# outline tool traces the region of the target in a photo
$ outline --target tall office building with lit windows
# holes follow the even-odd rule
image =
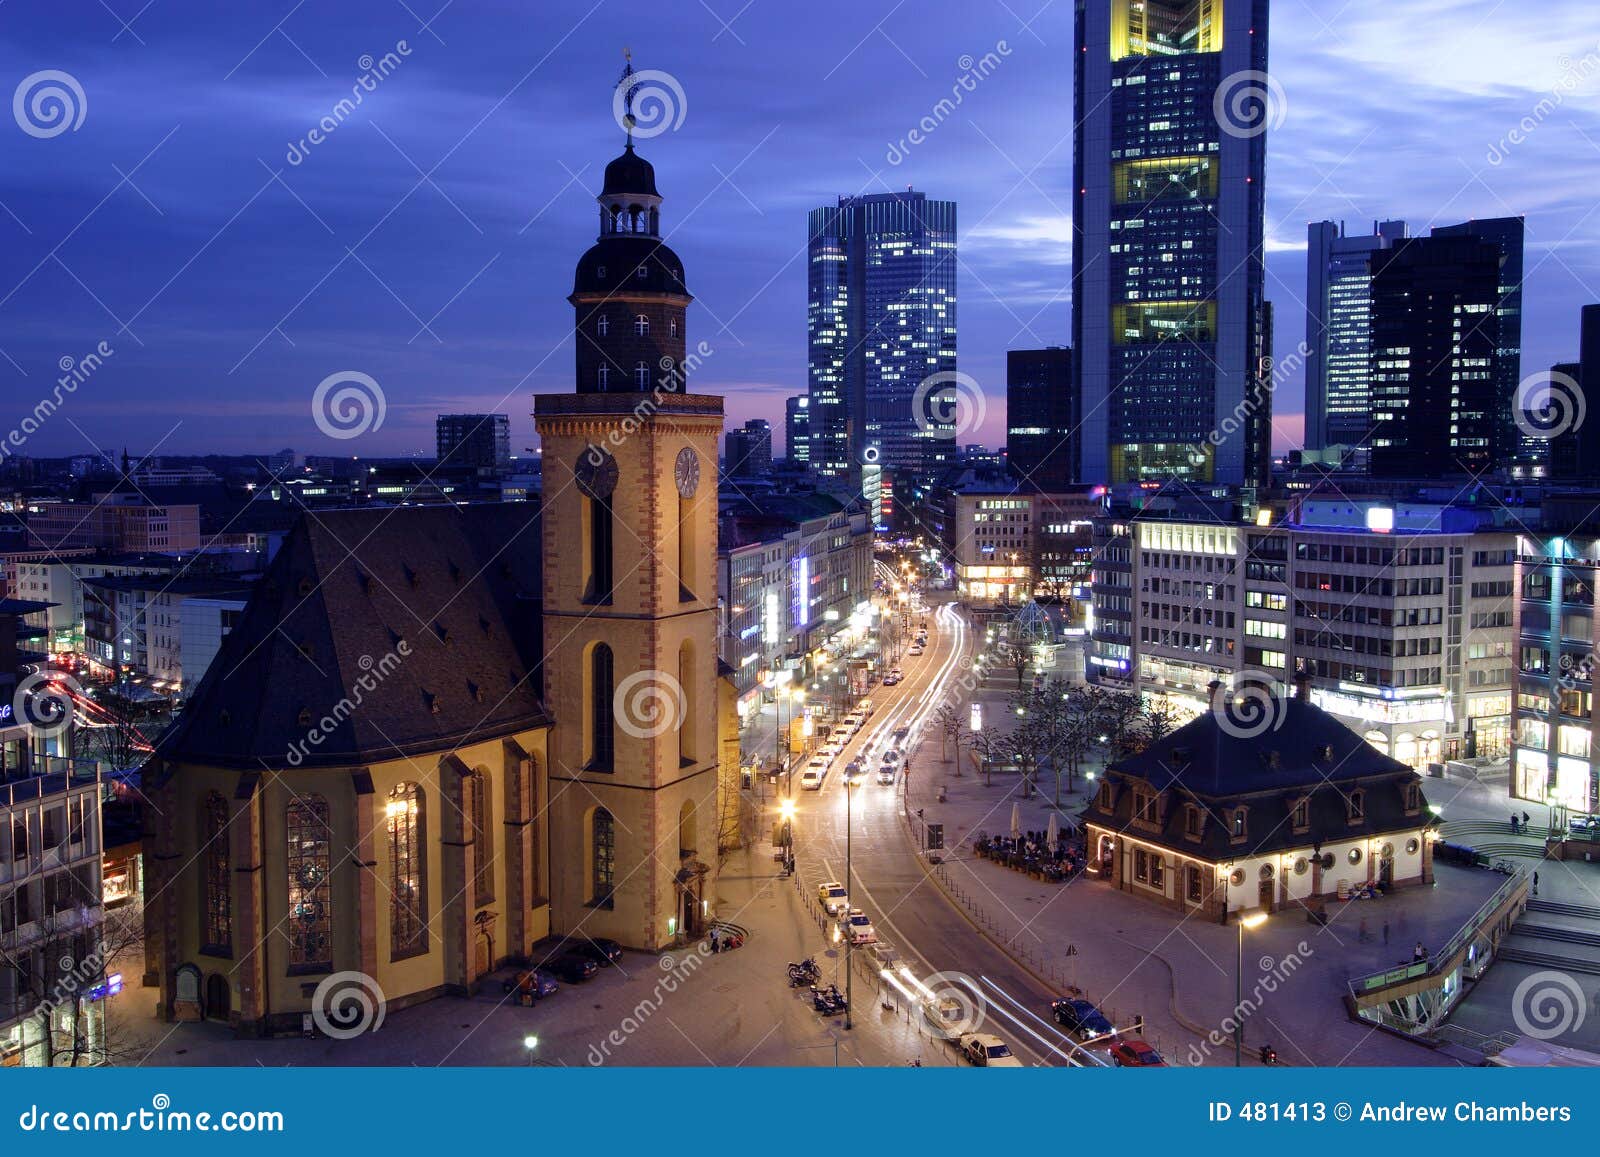
[[[1238,114],[1241,106],[1270,114],[1276,99],[1265,85],[1269,0],[1077,0],[1072,284],[1074,371],[1083,421],[1081,481],[1119,483],[1166,476],[1239,485],[1264,483],[1271,462],[1263,249],[1264,178],[1268,115],[1254,121]]]
[[[918,421],[918,387],[932,375],[956,370],[956,204],[910,191],[839,198],[838,204],[813,210],[808,216],[808,444],[811,468],[826,478],[855,478],[862,465],[889,471],[897,482],[930,478],[947,460],[954,440],[940,426],[953,416],[953,407],[927,407]]]
[[[1375,256],[1409,235],[1405,221],[1377,222],[1371,234],[1347,235],[1342,222],[1324,221],[1308,225],[1305,446],[1312,451],[1336,447],[1366,448],[1371,431],[1371,303]]]

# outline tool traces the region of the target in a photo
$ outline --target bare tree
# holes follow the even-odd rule
[[[1143,747],[1147,748],[1163,739],[1174,730],[1177,720],[1177,712],[1166,695],[1151,698],[1143,707],[1139,728],[1139,738]]]
[[[998,729],[991,725],[969,734],[969,746],[979,756],[986,786],[992,786],[992,765],[1005,753],[1005,738]]]

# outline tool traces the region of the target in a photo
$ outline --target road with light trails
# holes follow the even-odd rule
[[[903,727],[911,728],[903,747],[912,775],[925,775],[942,754],[933,714],[968,674],[973,630],[947,603],[911,617],[929,622],[929,643],[923,656],[903,659],[904,681],[895,687],[876,687],[871,695],[875,711],[833,764],[820,792],[796,791],[796,864],[807,894],[814,898],[817,882],[845,879],[847,806],[844,771],[849,761],[860,758],[868,774],[855,791],[850,816],[851,902],[867,911],[880,939],[894,945],[921,979],[937,974],[980,997],[985,1014],[982,1030],[1001,1036],[1022,1059],[1045,1065],[1071,1064],[1084,1053],[1049,1019],[1049,1001],[1057,996],[980,933],[927,877],[917,861],[917,849],[901,815],[904,774],[889,788],[876,780],[882,753],[895,745],[891,734]],[[1090,1063],[1105,1061],[1100,1053]]]

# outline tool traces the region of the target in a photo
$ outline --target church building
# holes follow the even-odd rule
[[[164,1017],[225,1020],[246,1035],[301,1031],[320,983],[337,973],[362,973],[391,1010],[441,994],[465,994],[549,937],[589,935],[652,951],[702,933],[714,914],[717,853],[737,839],[738,746],[731,685],[718,659],[716,598],[717,450],[723,422],[722,398],[686,393],[686,281],[682,262],[662,241],[654,168],[636,152],[630,135],[624,152],[606,168],[598,240],[578,262],[571,298],[577,326],[576,391],[534,399],[545,481],[537,503],[308,512],[289,536],[181,717],[144,770],[147,807],[146,984],[158,987]]]

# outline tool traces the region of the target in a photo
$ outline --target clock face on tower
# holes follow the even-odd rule
[[[674,473],[678,491],[683,498],[692,498],[696,491],[700,480],[700,460],[696,450],[686,447],[679,452],[676,460]]]
[[[575,479],[579,488],[586,496],[596,499],[610,498],[617,484],[619,471],[616,460],[602,448],[591,445],[583,453],[574,469]]]

